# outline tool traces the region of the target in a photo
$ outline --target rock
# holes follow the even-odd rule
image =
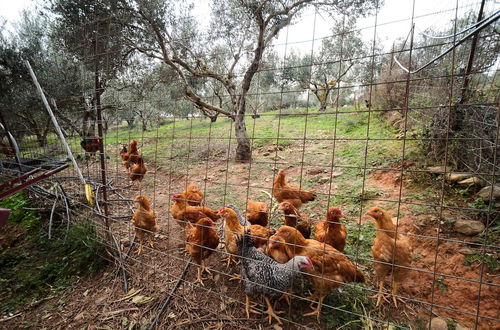
[[[458,252],[464,255],[471,255],[475,253],[472,249],[466,248],[462,248],[458,250]]]
[[[469,178],[458,182],[459,185],[464,186],[470,186],[474,185],[479,186],[484,186],[485,182],[481,179],[477,177],[471,177]]]
[[[332,178],[334,178],[338,177],[344,173],[342,172],[333,172],[332,174]]]
[[[327,172],[323,169],[309,169],[311,170],[307,170],[307,174],[314,175],[322,173],[323,173]]]
[[[496,185],[491,185],[493,186],[488,186],[481,189],[477,194],[477,196],[482,198],[487,201],[489,201],[492,199],[495,200],[499,200],[500,198],[500,186]],[[493,189],[493,194],[492,192]],[[490,198],[491,195],[491,199]]]
[[[426,170],[431,173],[437,174],[441,174],[445,172],[445,168],[448,171],[452,170],[451,169],[450,167],[440,166],[430,166],[432,167],[427,167]]]
[[[476,235],[484,231],[485,227],[483,223],[479,221],[469,220],[457,220],[454,224],[454,230],[465,235],[471,236]]]
[[[448,326],[446,320],[443,320],[445,319],[438,317],[436,317],[431,320],[430,330],[448,330]]]
[[[328,181],[329,183],[330,178],[328,177],[323,177],[319,179],[318,178],[318,183],[323,184],[327,183]]]
[[[461,173],[449,173],[445,176],[448,181],[455,182],[462,180],[467,179],[473,176],[473,174]]]

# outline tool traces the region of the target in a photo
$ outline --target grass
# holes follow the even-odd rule
[[[32,305],[43,299],[61,293],[71,285],[77,278],[88,275],[98,269],[103,263],[102,258],[96,258],[96,253],[103,248],[95,239],[96,234],[91,226],[87,224],[76,224],[67,231],[62,229],[54,229],[54,239],[48,240],[44,228],[45,222],[41,215],[33,211],[23,209],[29,205],[28,200],[21,194],[17,194],[0,201],[0,207],[9,208],[13,211],[7,225],[5,237],[11,237],[10,246],[3,245],[0,251],[0,313],[14,312],[26,305]]]

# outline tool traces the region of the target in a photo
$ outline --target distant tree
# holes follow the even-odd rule
[[[121,25],[117,22],[125,23],[127,17],[120,17],[118,9],[121,0],[50,0],[50,9],[56,16],[52,37],[61,47],[74,56],[88,71],[93,73],[94,91],[84,93],[85,101],[82,121],[83,125],[82,130],[83,135],[95,135],[96,115],[95,111],[97,107],[104,109],[113,107],[113,105],[100,105],[100,99],[108,84],[124,67],[131,52],[127,45]]]
[[[79,132],[74,121],[69,119],[82,105],[81,91],[84,87],[80,78],[81,72],[64,51],[54,45],[50,37],[50,20],[45,16],[39,16],[36,12],[23,11],[20,22],[12,33],[5,33],[1,35],[0,50],[0,102],[3,108],[1,110],[14,133],[19,137],[26,135],[35,135],[39,146],[45,146],[47,142],[47,135],[53,128],[40,97],[36,91],[24,61],[29,60],[47,97],[54,106],[55,112],[66,119],[61,121],[61,126],[69,135],[73,131]]]
[[[320,106],[320,111],[325,111],[328,104],[331,92],[336,88],[340,87],[341,82],[353,81],[356,78],[348,73],[352,72],[355,66],[361,67],[366,59],[368,51],[361,38],[359,31],[353,30],[356,18],[351,16],[342,20],[336,21],[331,31],[331,36],[323,39],[319,52],[312,56],[309,54],[302,56],[297,53],[292,53],[287,60],[287,68],[284,70],[283,79],[296,84],[300,88],[308,90],[315,96]]]
[[[212,0],[211,25],[207,32],[199,29],[196,20],[187,14],[192,8],[183,1],[139,0],[129,0],[127,10],[137,18],[137,23],[129,26],[130,35],[135,34],[132,41],[136,49],[146,55],[158,59],[175,70],[184,88],[184,95],[200,109],[223,114],[233,120],[237,142],[235,161],[245,162],[251,160],[251,144],[246,131],[245,116],[247,109],[248,94],[255,76],[261,67],[263,57],[266,50],[281,30],[299,17],[306,8],[314,6],[333,12],[340,12],[347,15],[362,14],[373,8],[376,1],[300,0],[271,1],[263,0]],[[213,81],[223,87],[224,94],[228,95],[229,102],[221,102],[211,96],[203,95],[197,84],[197,79],[205,79]],[[225,58],[224,65],[212,65],[214,58]],[[228,55],[221,55],[216,51],[224,48]]]

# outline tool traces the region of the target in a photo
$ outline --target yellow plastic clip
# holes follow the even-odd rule
[[[91,206],[94,206],[94,198],[95,196],[93,190],[92,192],[92,188],[89,184],[85,184],[85,192],[86,198],[88,202]]]

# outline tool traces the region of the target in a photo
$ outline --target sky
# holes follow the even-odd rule
[[[405,38],[409,33],[412,22],[412,13],[414,9],[414,22],[416,26],[416,34],[430,27],[441,28],[450,23],[455,15],[455,8],[458,8],[458,16],[469,10],[478,11],[480,0],[386,0],[377,15],[377,27],[374,31],[375,19],[374,15],[358,20],[357,26],[360,30],[363,38],[366,42],[372,42],[376,31],[377,42],[381,42],[385,49],[390,49],[393,42],[399,38]],[[282,55],[285,51],[285,47],[288,51],[292,48],[300,52],[309,52],[321,44],[321,39],[330,35],[330,24],[325,14],[317,15],[312,9],[303,14],[300,20],[295,24],[284,29],[276,41],[276,50]],[[12,29],[12,25],[19,19],[21,10],[35,6],[36,0],[0,0],[0,15],[7,19],[9,29]],[[486,0],[486,10],[499,10],[500,2],[493,0]],[[203,14],[198,16],[209,17],[204,12],[209,8],[202,4],[195,9]]]

